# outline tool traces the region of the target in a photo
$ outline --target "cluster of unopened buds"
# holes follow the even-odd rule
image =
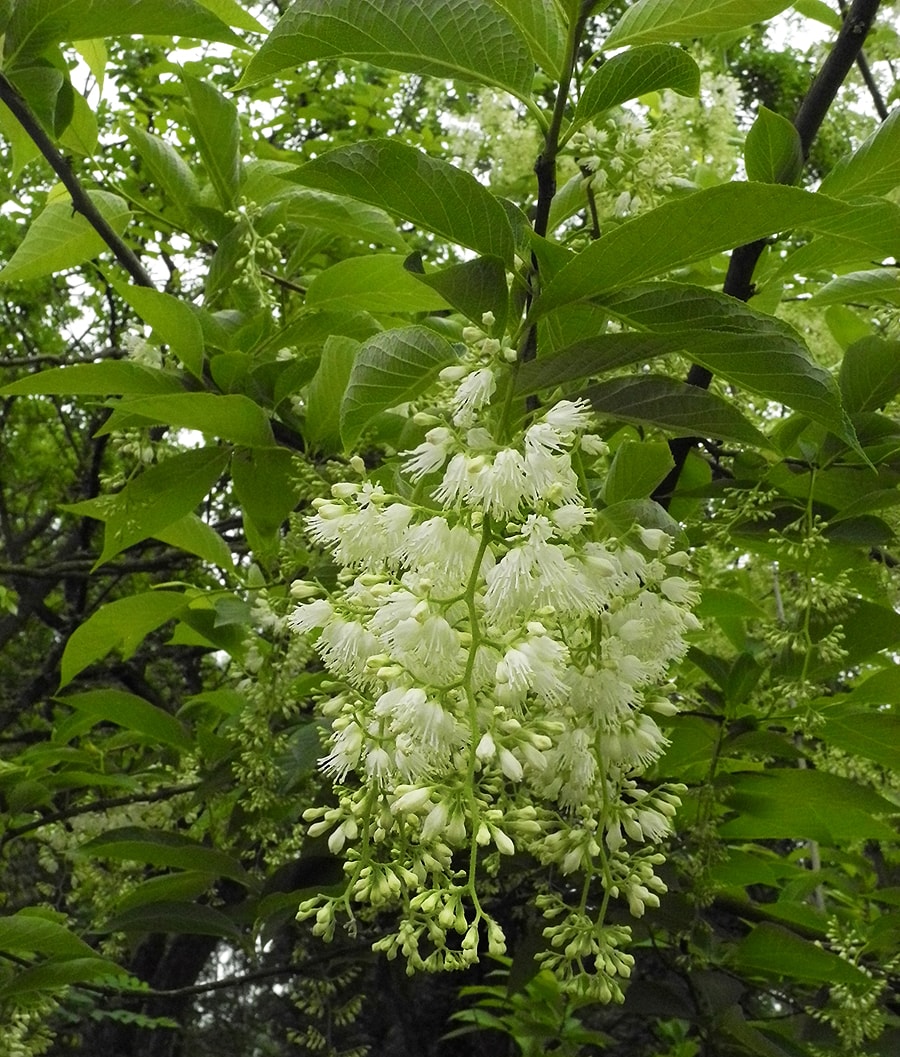
[[[471,327],[463,359],[443,373],[444,403],[427,416],[424,442],[403,455],[395,491],[365,480],[361,460],[353,461],[364,480],[337,484],[307,520],[309,537],[332,554],[340,570],[335,591],[307,581],[294,584],[293,629],[312,638],[329,677],[320,707],[332,726],[321,766],[333,783],[337,803],[305,812],[311,836],[327,834],[332,853],[344,855],[347,884],[342,897],[315,897],[300,907],[301,918],[315,917],[314,931],[329,939],[338,917],[390,909],[399,915],[399,929],[375,945],[392,957],[402,952],[410,970],[463,967],[477,960],[484,943],[493,955],[505,951],[504,930],[483,905],[505,857],[522,854],[548,868],[572,901],[550,890],[540,898],[549,948],[539,957],[576,991],[606,1000],[622,997],[616,979],[628,975],[631,957],[621,952],[629,930],[604,921],[609,899],[621,899],[636,917],[657,904],[664,887],[654,871],[679,801],[677,788],[646,789],[638,780],[667,745],[658,721],[674,713],[666,671],[686,650],[685,634],[696,627],[693,586],[683,573],[689,559],[663,530],[637,526],[625,536],[602,529],[586,483],[603,468],[606,446],[590,429],[594,415],[585,401],[560,401],[517,430],[491,401],[502,386],[510,355],[500,342]]]

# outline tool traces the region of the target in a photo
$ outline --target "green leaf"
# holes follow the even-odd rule
[[[0,389],[1,395],[92,395],[103,396],[127,394],[147,395],[183,392],[182,383],[176,375],[137,363],[121,360],[106,360],[98,362],[54,368],[20,378]]]
[[[18,955],[35,954],[50,956],[73,957],[91,956],[95,953],[90,946],[63,925],[43,915],[42,908],[33,908],[18,911],[15,915],[0,917],[0,950]]]
[[[67,41],[135,34],[190,37],[239,45],[239,38],[218,18],[193,0],[18,0],[6,34],[4,49],[7,67],[20,62],[24,55],[38,54],[51,44]]]
[[[228,458],[226,450],[214,446],[180,452],[149,468],[130,481],[117,493],[64,506],[71,512],[105,521],[104,546],[97,565],[102,564],[134,544],[155,534],[179,521],[194,510],[203,500],[226,466]]]
[[[759,620],[768,620],[767,614],[753,601],[742,594],[736,592],[713,588],[704,587],[699,604],[693,610],[699,618],[732,618]]]
[[[179,721],[167,712],[136,695],[117,689],[100,689],[58,699],[64,704],[92,717],[98,722],[109,722],[143,735],[152,741],[172,746],[183,751],[191,751],[194,746],[191,737]]]
[[[841,199],[855,199],[865,195],[884,195],[895,189],[900,182],[900,108],[896,108],[863,143],[854,153],[841,159],[822,180],[820,193]]]
[[[740,331],[691,329],[680,332],[671,331],[672,323],[662,322],[660,334],[614,333],[576,344],[553,355],[523,365],[516,378],[517,391],[524,393],[582,380],[630,363],[645,363],[662,356],[681,353],[725,380],[803,412],[853,445],[857,443],[852,427],[842,409],[839,389],[833,377],[813,361],[799,336],[785,325],[764,314],[746,308]],[[754,333],[746,324],[759,320],[758,330]],[[645,323],[650,325],[650,313],[642,310]],[[611,314],[620,314],[614,306]]]
[[[894,711],[875,712],[855,710],[851,713],[827,718],[819,734],[827,744],[850,754],[874,761],[892,772],[900,771],[900,716]]]
[[[382,209],[344,196],[310,188],[301,188],[288,185],[288,189],[276,199],[279,203],[283,203],[287,220],[292,223],[312,226],[357,240],[379,245],[390,246],[402,251],[408,250],[407,244],[391,219]]]
[[[104,923],[103,932],[147,933],[173,933],[181,935],[199,935],[228,938],[238,945],[242,942],[242,932],[231,919],[220,910],[207,905],[190,902],[161,901],[131,908],[115,915]]]
[[[307,442],[316,450],[336,452],[341,448],[340,410],[360,344],[352,339],[332,334],[325,342],[319,366],[309,386],[306,397],[306,418],[304,431]]]
[[[605,48],[617,48],[625,45],[687,40],[735,30],[769,19],[790,5],[782,0],[640,0],[628,8],[606,39]]]
[[[120,427],[124,418],[133,426],[143,420],[165,424],[176,428],[191,429],[240,445],[265,447],[274,445],[274,439],[269,421],[263,409],[251,399],[241,394],[219,395],[211,393],[181,393],[164,396],[124,398],[115,405],[116,413],[96,435],[102,435]]]
[[[877,268],[861,271],[857,271],[838,276],[829,282],[810,299],[809,303],[816,305],[828,305],[849,302],[868,304],[878,301],[896,305],[900,304],[900,274],[896,268]]]
[[[384,332],[375,336],[359,348],[341,407],[341,435],[345,448],[350,449],[365,427],[377,413],[412,400],[432,384],[442,368],[456,361],[458,357],[454,347],[441,337],[425,327],[415,326]]]
[[[390,314],[439,311],[448,307],[444,298],[417,282],[404,267],[403,258],[392,254],[373,254],[368,256],[348,258],[333,265],[315,277],[309,285],[306,302],[310,308],[321,308],[331,313],[343,309],[355,312],[363,311]]]
[[[9,261],[0,271],[0,282],[25,281],[43,277],[52,273],[74,267],[98,255],[107,249],[106,243],[85,218],[74,210],[70,199],[66,196],[49,202],[33,221]],[[102,191],[89,191],[88,196],[116,233],[122,234],[131,215],[126,202],[116,195]]]
[[[839,384],[847,410],[851,413],[879,410],[892,400],[900,390],[900,341],[867,337],[856,342],[847,349],[842,360],[839,375]]]
[[[250,32],[266,33],[266,27],[261,23],[236,0],[197,0],[201,5],[210,11],[227,25]]]
[[[11,165],[9,172],[11,180],[17,181],[22,171],[29,162],[41,156],[40,152],[34,142],[9,109],[5,103],[0,102],[0,132],[7,141],[12,151]]]
[[[137,594],[103,605],[74,631],[67,641],[61,662],[61,674],[60,689],[68,684],[82,671],[95,662],[102,659],[113,649],[120,649],[125,659],[131,656],[148,634],[178,614],[188,603],[183,593],[167,591],[151,591]]]
[[[842,20],[838,12],[833,9],[823,0],[797,0],[791,5],[798,12],[808,18],[819,22],[838,32],[842,29]]]
[[[501,202],[469,173],[396,140],[368,140],[332,150],[293,171],[289,178],[297,183],[348,196],[381,208],[483,255],[500,257],[510,267],[514,261],[514,239],[510,220]]]
[[[231,470],[235,492],[245,520],[250,520],[262,537],[274,537],[288,516],[296,507],[299,500],[292,454],[286,448],[267,448],[256,448],[246,452],[236,453],[232,460]]]
[[[761,773],[731,775],[728,782],[731,791],[726,802],[738,815],[718,828],[723,839],[769,839],[814,840],[833,847],[837,842],[871,839],[891,840],[897,834],[894,825],[884,820],[897,813],[897,807],[873,791],[845,778],[819,770],[794,768],[783,768]]]
[[[760,105],[757,118],[746,137],[744,155],[748,178],[752,181],[791,185],[796,182],[802,170],[804,162],[802,145],[798,131],[792,123],[780,115]]]
[[[203,894],[210,888],[211,882],[210,874],[203,872],[182,871],[177,873],[152,877],[126,892],[115,904],[116,913],[121,914],[136,908],[155,903],[191,901]]]
[[[203,377],[204,342],[202,328],[198,317],[186,301],[158,290],[117,282],[113,282],[115,289],[146,324],[153,328],[158,338],[170,347],[186,369],[199,380]]]
[[[96,155],[98,144],[98,129],[97,120],[93,112],[81,93],[74,91],[73,96],[73,112],[65,130],[59,138],[60,145],[69,151],[88,157]]]
[[[134,861],[154,866],[205,873],[213,877],[226,877],[245,885],[249,885],[249,877],[238,861],[230,855],[202,844],[180,833],[132,826],[110,830],[80,846],[77,853],[82,856],[109,858],[119,861]]]
[[[235,105],[219,93],[211,83],[186,75],[182,75],[190,105],[189,122],[206,169],[223,209],[232,209],[241,179],[240,121]]]
[[[647,498],[675,465],[668,444],[664,442],[645,442],[625,441],[617,449],[606,479],[603,495],[604,501],[610,505],[629,500]]]
[[[729,403],[712,393],[665,377],[645,375],[638,377],[616,378],[590,387],[582,393],[602,416],[643,426],[652,426],[681,435],[695,435],[733,440],[765,448],[771,447],[766,437]]]
[[[541,315],[560,305],[611,291],[786,229],[796,227],[814,227],[850,211],[850,207],[797,188],[734,182],[689,194],[686,198],[671,201],[620,226],[592,243],[557,272],[539,298],[536,309]]]
[[[788,254],[774,277],[801,275],[817,277],[820,268],[832,273],[840,266],[869,267],[879,259],[892,256],[900,240],[900,207],[889,201],[867,200],[864,204],[849,206],[843,216],[837,215],[810,226],[823,233]]]
[[[664,44],[652,44],[632,49],[614,56],[605,62],[587,83],[577,105],[572,125],[577,127],[592,119],[598,113],[650,92],[668,88],[683,96],[697,96],[700,84],[700,69],[687,52],[680,48]]]
[[[483,315],[488,312],[493,313],[495,321],[489,332],[495,335],[504,333],[508,311],[509,294],[504,264],[499,258],[481,257],[425,274],[420,254],[412,254],[404,263],[405,268],[421,282],[435,290],[445,301],[479,326],[483,326]]]
[[[152,533],[153,538],[201,558],[213,565],[223,569],[232,569],[234,565],[234,558],[227,543],[217,531],[195,514],[191,513],[167,526]]]
[[[151,135],[144,130],[134,126],[122,125],[134,150],[146,167],[152,180],[169,198],[184,220],[190,222],[189,206],[196,201],[200,193],[196,176],[172,145],[160,137]]]
[[[239,88],[256,82],[288,68],[323,59],[344,57],[410,73],[481,82],[505,88],[521,98],[529,95],[534,74],[530,50],[514,23],[486,0],[295,0],[247,67]]]
[[[745,972],[759,972],[766,976],[782,977],[809,982],[834,984],[838,983],[858,988],[866,986],[869,977],[853,963],[778,925],[765,922],[758,925],[738,944],[734,956],[735,966]]]
[[[48,961],[25,969],[6,981],[0,989],[0,1000],[47,991],[60,992],[72,984],[85,983],[117,974],[122,971],[116,963],[96,955],[82,957]]]
[[[566,36],[566,30],[554,0],[496,0],[497,5],[510,17],[527,40],[536,64],[553,78],[558,80],[564,59]]]

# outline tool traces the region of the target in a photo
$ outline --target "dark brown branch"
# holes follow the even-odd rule
[[[811,145],[838,91],[861,52],[863,43],[873,23],[881,0],[854,0],[833,48],[803,101],[793,122],[800,138],[804,159],[808,157]],[[722,291],[745,303],[753,294],[752,276],[766,244],[766,240],[760,240],[736,248],[732,253]],[[674,438],[669,444],[675,466],[655,491],[653,498],[667,508],[690,452],[699,441],[696,437]],[[712,372],[693,364],[687,378],[687,383],[706,390],[712,381]]]
[[[113,229],[94,204],[82,186],[70,164],[49,138],[26,102],[7,78],[0,73],[0,100],[6,105],[46,159],[70,194],[74,210],[82,214],[104,241],[118,260],[138,285],[155,289],[155,284],[135,254]]]
[[[49,825],[87,814],[102,812],[118,807],[141,803],[151,803],[163,801],[188,793],[193,792],[200,788],[201,783],[197,782],[178,786],[168,787],[150,792],[105,799],[44,814],[39,818],[15,827],[7,829],[0,837],[0,849],[17,838]]]

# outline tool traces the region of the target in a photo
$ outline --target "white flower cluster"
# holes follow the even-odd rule
[[[329,751],[320,764],[334,782],[337,805],[306,812],[312,836],[328,832],[330,849],[345,856],[348,887],[342,899],[313,899],[301,907],[301,917],[316,916],[315,932],[331,937],[340,905],[352,916],[351,903],[401,911],[400,930],[377,944],[391,956],[402,951],[413,969],[458,968],[477,960],[483,929],[492,954],[504,951],[503,929],[482,908],[484,876],[496,873],[501,857],[520,852],[584,883],[574,908],[552,894],[541,897],[549,946],[542,958],[576,989],[607,1000],[621,996],[614,978],[628,974],[631,957],[618,951],[629,930],[603,922],[608,900],[620,897],[637,916],[665,890],[653,870],[679,800],[675,789],[646,790],[637,780],[667,744],[656,718],[675,711],[664,689],[668,666],[686,650],[684,633],[696,627],[693,586],[682,574],[687,558],[661,530],[636,527],[627,540],[602,533],[589,498],[586,475],[606,449],[588,431],[592,415],[584,401],[561,401],[507,440],[503,412],[489,403],[508,365],[499,343],[479,335],[471,360],[444,373],[454,386],[444,418],[404,460],[401,477],[414,484],[414,500],[371,483],[337,483],[308,520],[308,532],[341,566],[337,590],[328,595],[314,583],[298,582],[293,593],[302,601],[289,620],[297,632],[316,637],[316,648],[332,679],[322,708],[332,724]]]

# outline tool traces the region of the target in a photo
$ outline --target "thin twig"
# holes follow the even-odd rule
[[[153,803],[163,801],[195,791],[201,787],[200,781],[179,786],[168,787],[154,791],[100,800],[87,804],[44,814],[39,818],[15,827],[8,828],[0,837],[0,849],[18,838],[45,826],[64,821],[87,814],[102,812],[118,807],[141,803]]]

